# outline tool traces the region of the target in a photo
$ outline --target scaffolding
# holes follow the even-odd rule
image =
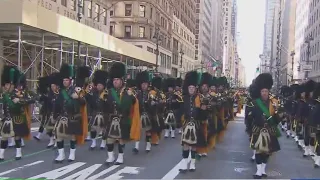
[[[70,39],[35,28],[23,25],[5,24],[0,24],[0,59],[2,64],[10,64],[18,67],[26,76],[30,89],[36,89],[37,85],[37,79],[40,77],[46,76],[59,70],[61,64],[66,63],[79,66],[80,65],[88,65],[93,71],[97,69],[103,69],[108,70],[111,65],[115,62],[122,62],[126,64],[128,71],[127,71],[133,78],[137,71],[144,70],[153,70],[153,64],[145,62],[113,52],[86,44],[81,41],[80,54],[77,53],[77,49],[76,47],[77,41]]]

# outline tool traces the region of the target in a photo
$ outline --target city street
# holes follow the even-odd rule
[[[244,131],[243,114],[237,116],[236,121],[230,122],[224,141],[217,145],[216,149],[211,152],[207,157],[197,161],[197,168],[196,172],[188,172],[184,174],[179,174],[179,167],[178,165],[181,160],[180,139],[178,134],[176,139],[162,139],[160,145],[153,147],[152,151],[147,154],[143,151],[136,155],[131,152],[133,145],[132,143],[126,146],[125,157],[125,164],[120,166],[116,165],[108,167],[104,164],[106,157],[106,151],[98,149],[93,151],[89,151],[89,143],[77,148],[76,157],[76,161],[70,163],[66,161],[62,164],[56,164],[52,162],[56,155],[56,150],[46,148],[48,141],[46,137],[40,143],[34,140],[28,141],[23,149],[23,159],[19,161],[14,160],[15,152],[13,148],[7,150],[5,155],[6,161],[0,163],[0,178],[25,178],[35,179],[39,178],[52,179],[122,179],[164,179],[168,180],[173,179],[252,179],[252,176],[255,172],[255,164],[250,161],[253,152],[249,148],[248,137]],[[313,162],[311,158],[303,158],[302,153],[297,147],[293,140],[283,136],[280,138],[282,150],[276,154],[274,154],[270,160],[270,164],[267,168],[267,173],[271,179],[312,178],[320,177],[320,169],[313,169]],[[70,150],[66,147],[67,158]],[[37,131],[36,127],[31,130]]]

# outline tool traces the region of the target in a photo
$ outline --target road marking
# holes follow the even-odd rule
[[[94,180],[98,179],[102,176],[114,170],[120,166],[121,165],[114,165],[106,169],[95,175],[88,178],[87,180]]]
[[[41,178],[50,179],[58,179],[58,178],[63,176],[86,164],[87,163],[81,162],[77,162],[72,164],[71,164],[57,169],[40,174],[29,178],[27,179],[43,179]]]
[[[44,150],[43,150],[32,153],[24,155],[23,154],[23,158],[28,157],[34,156],[48,151],[52,151],[52,149],[46,149]],[[15,158],[13,158],[8,160],[7,160],[0,163],[0,165],[11,162],[16,161]]]
[[[33,166],[44,162],[45,161],[35,161],[35,162],[24,165],[10,170],[3,172],[0,173],[0,177],[1,176],[12,173],[13,172],[23,169],[27,167]]]
[[[104,179],[105,180],[110,180],[110,179],[114,180],[118,180],[124,177],[125,176],[120,175],[123,174],[135,174],[135,175],[140,173],[141,168],[139,167],[131,167],[127,166],[122,169],[111,175]]]
[[[102,164],[95,164],[87,168],[77,172],[63,179],[64,180],[68,180],[72,179],[77,180],[84,180],[86,179],[94,172],[99,168],[100,168]]]
[[[161,180],[174,180],[175,178],[176,177],[177,177],[180,171],[179,172],[180,167],[180,163],[181,164],[183,160],[181,160],[178,164],[171,169]],[[191,153],[190,151],[188,159],[188,164],[191,160]]]

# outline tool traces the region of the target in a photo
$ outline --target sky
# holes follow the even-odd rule
[[[255,76],[256,69],[259,65],[260,61],[259,55],[262,54],[263,50],[264,25],[265,7],[265,0],[237,0],[238,12],[237,26],[238,36],[239,34],[238,41],[238,52],[244,66],[245,66],[246,78],[246,82],[247,86],[250,85]]]

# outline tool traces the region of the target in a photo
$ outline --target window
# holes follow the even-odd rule
[[[140,5],[139,8],[139,16],[141,17],[145,17],[145,8],[147,8],[143,5]]]
[[[70,7],[71,5],[71,10],[76,11],[76,0],[71,0]]]
[[[131,26],[125,26],[125,37],[127,38],[131,37]]]
[[[113,17],[114,15],[114,11],[112,10],[110,10],[110,17]]]
[[[107,11],[104,7],[103,10],[103,15],[102,13],[103,17],[103,21],[104,25],[107,25]]]
[[[152,19],[153,15],[153,8],[151,8],[150,11],[150,19]]]
[[[110,35],[114,35],[114,26],[110,26],[109,29],[109,33]]]
[[[61,0],[61,5],[67,7],[67,0]]]
[[[153,37],[153,28],[150,28],[150,32],[149,33],[150,37],[148,38],[152,39]]]
[[[140,38],[144,38],[145,36],[145,27],[140,26],[139,29],[139,36]]]
[[[96,4],[95,7],[95,19],[98,23],[100,20],[100,13],[99,15],[100,9],[100,5]]]
[[[125,16],[131,16],[132,14],[132,4],[125,4]]]
[[[92,3],[90,0],[88,3],[88,17],[91,18],[92,18]]]

